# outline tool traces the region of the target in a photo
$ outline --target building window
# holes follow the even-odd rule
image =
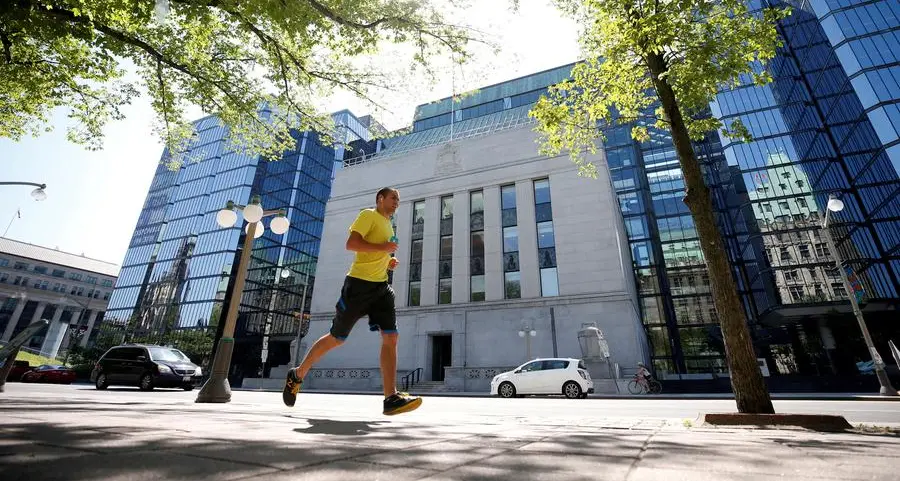
[[[485,301],[485,271],[484,258],[485,254],[484,245],[484,212],[483,191],[470,192],[470,301]]]
[[[65,271],[60,269],[54,269],[52,272],[52,277],[63,278],[65,277]]]
[[[443,196],[441,200],[440,243],[438,274],[439,279],[438,294],[438,304],[447,304],[451,302],[452,294],[452,287],[453,225],[453,196]]]
[[[519,264],[519,256],[515,185],[501,186],[501,216],[503,244],[503,266],[505,289],[505,299],[515,299],[521,297],[521,278]]]
[[[847,297],[847,292],[842,282],[835,282],[830,284],[834,293],[835,298],[842,299]]]
[[[792,259],[788,247],[780,247],[780,259],[783,261],[791,261]]]
[[[15,262],[13,268],[16,270],[27,270],[28,266],[28,264],[23,262]]]
[[[502,227],[514,226],[517,225],[516,196],[515,185],[509,185],[501,187],[501,219]]]
[[[555,246],[555,239],[551,205],[550,186],[548,178],[534,181],[534,191],[537,232],[538,261],[540,270],[541,288],[541,295],[546,297],[559,295],[559,290]]]
[[[49,269],[45,266],[35,266],[33,269],[34,272],[40,274],[46,275]]]
[[[409,292],[408,305],[412,306],[416,306],[420,305],[421,293],[421,273],[423,250],[424,220],[425,204],[424,200],[413,203],[412,233],[411,238],[411,245],[409,265]]]
[[[817,243],[816,245],[815,243],[815,248],[816,256],[819,257],[826,257],[830,255],[830,251],[825,243]]]
[[[421,284],[419,281],[409,282],[409,306],[416,306],[420,305],[421,293]]]
[[[520,272],[516,271],[517,272],[507,272],[504,274],[505,280],[505,298],[510,299],[521,298],[521,281]]]
[[[793,281],[798,281],[799,279],[799,274],[797,270],[786,270],[788,271],[784,271],[784,274],[785,280],[790,282]]]

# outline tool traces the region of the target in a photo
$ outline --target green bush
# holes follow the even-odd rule
[[[77,364],[70,367],[75,371],[77,380],[89,380],[91,373],[93,369],[94,365],[93,363],[84,363],[80,364]]]

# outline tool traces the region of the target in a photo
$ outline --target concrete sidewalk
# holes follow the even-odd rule
[[[296,409],[242,402],[239,391],[231,404],[195,404],[163,395],[140,398],[134,396],[83,398],[37,398],[11,393],[0,398],[0,479],[37,481],[160,480],[264,480],[365,481],[510,479],[515,480],[678,480],[703,481],[779,479],[806,480],[896,480],[900,455],[900,437],[895,433],[855,432],[822,434],[808,431],[693,427],[679,419],[596,418],[566,419],[551,412],[541,417],[520,416],[514,412],[498,416],[445,415],[425,409],[393,418],[370,414],[381,403],[377,397],[361,400],[359,412],[342,412],[308,398],[308,406]]]

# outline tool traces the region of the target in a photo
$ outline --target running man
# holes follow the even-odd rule
[[[390,255],[398,249],[390,219],[399,206],[399,191],[393,188],[383,188],[376,193],[376,208],[362,210],[349,229],[349,236],[346,242],[346,249],[355,252],[354,260],[345,279],[330,331],[313,344],[298,367],[289,370],[283,392],[283,402],[291,408],[294,404],[304,378],[313,365],[329,351],[341,345],[346,340],[355,324],[361,317],[368,316],[370,331],[381,331],[382,342],[380,360],[384,394],[383,415],[394,415],[414,410],[421,405],[423,399],[396,391],[396,377],[398,336],[393,289],[388,283],[388,270],[395,269],[399,261]]]

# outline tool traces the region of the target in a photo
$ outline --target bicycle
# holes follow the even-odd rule
[[[653,379],[648,380],[642,376],[636,374],[633,379],[629,382],[628,389],[631,394],[640,394],[644,393],[655,394],[659,394],[662,388],[660,383]]]

